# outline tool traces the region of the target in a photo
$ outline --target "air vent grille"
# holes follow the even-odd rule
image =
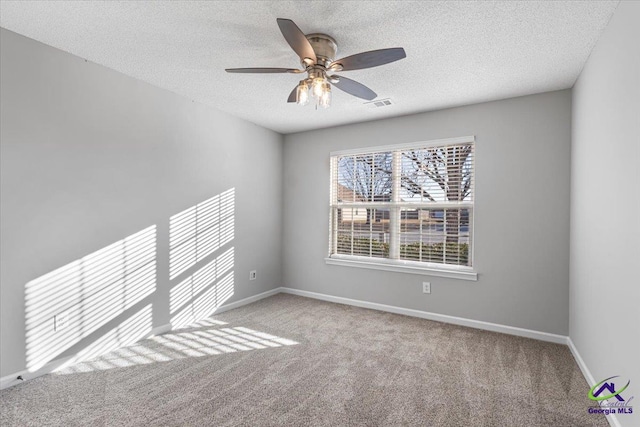
[[[364,104],[370,108],[379,108],[388,106],[393,105],[391,99],[387,98],[385,99],[381,99],[368,102]]]

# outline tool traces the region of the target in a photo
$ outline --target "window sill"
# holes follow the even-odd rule
[[[426,266],[421,263],[408,261],[395,261],[383,259],[360,258],[347,256],[335,256],[325,258],[325,264],[361,268],[415,274],[441,277],[465,280],[473,281],[477,281],[477,273],[470,269],[456,269],[454,268],[448,269]]]

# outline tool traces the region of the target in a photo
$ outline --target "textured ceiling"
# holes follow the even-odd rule
[[[16,2],[3,0],[0,4],[0,26],[253,122],[282,133],[288,133],[567,88],[573,85],[594,45],[619,1],[522,1],[480,2],[298,1],[178,1],[170,2],[122,1],[66,1]],[[300,76],[290,74],[227,74],[223,68],[260,66],[265,67],[298,67],[298,60],[279,31],[276,21],[278,17],[293,19],[305,33],[325,32],[338,41],[338,58],[369,50],[400,46],[406,49],[407,59],[376,68],[342,73],[374,89],[381,98],[391,98],[394,105],[371,109],[361,100],[334,89],[332,108],[325,110],[285,103]]]

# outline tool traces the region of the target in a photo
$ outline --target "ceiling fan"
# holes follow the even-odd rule
[[[331,85],[354,96],[367,100],[373,100],[377,95],[374,91],[362,84],[342,76],[333,73],[341,71],[349,71],[374,67],[393,62],[405,58],[406,54],[403,48],[389,48],[364,52],[336,60],[337,44],[333,38],[325,34],[317,33],[305,35],[293,21],[289,19],[278,18],[277,22],[282,33],[287,42],[300,58],[303,69],[279,68],[230,68],[225,70],[230,73],[287,73],[298,74],[307,73],[307,78],[301,80],[289,95],[287,102],[305,105],[309,103],[310,97],[316,99],[316,105],[326,108],[330,106],[331,98]]]

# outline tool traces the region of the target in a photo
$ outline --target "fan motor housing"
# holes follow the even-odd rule
[[[336,40],[326,34],[318,33],[305,35],[311,45],[317,57],[317,64],[328,68],[332,61],[336,59],[337,45]]]

